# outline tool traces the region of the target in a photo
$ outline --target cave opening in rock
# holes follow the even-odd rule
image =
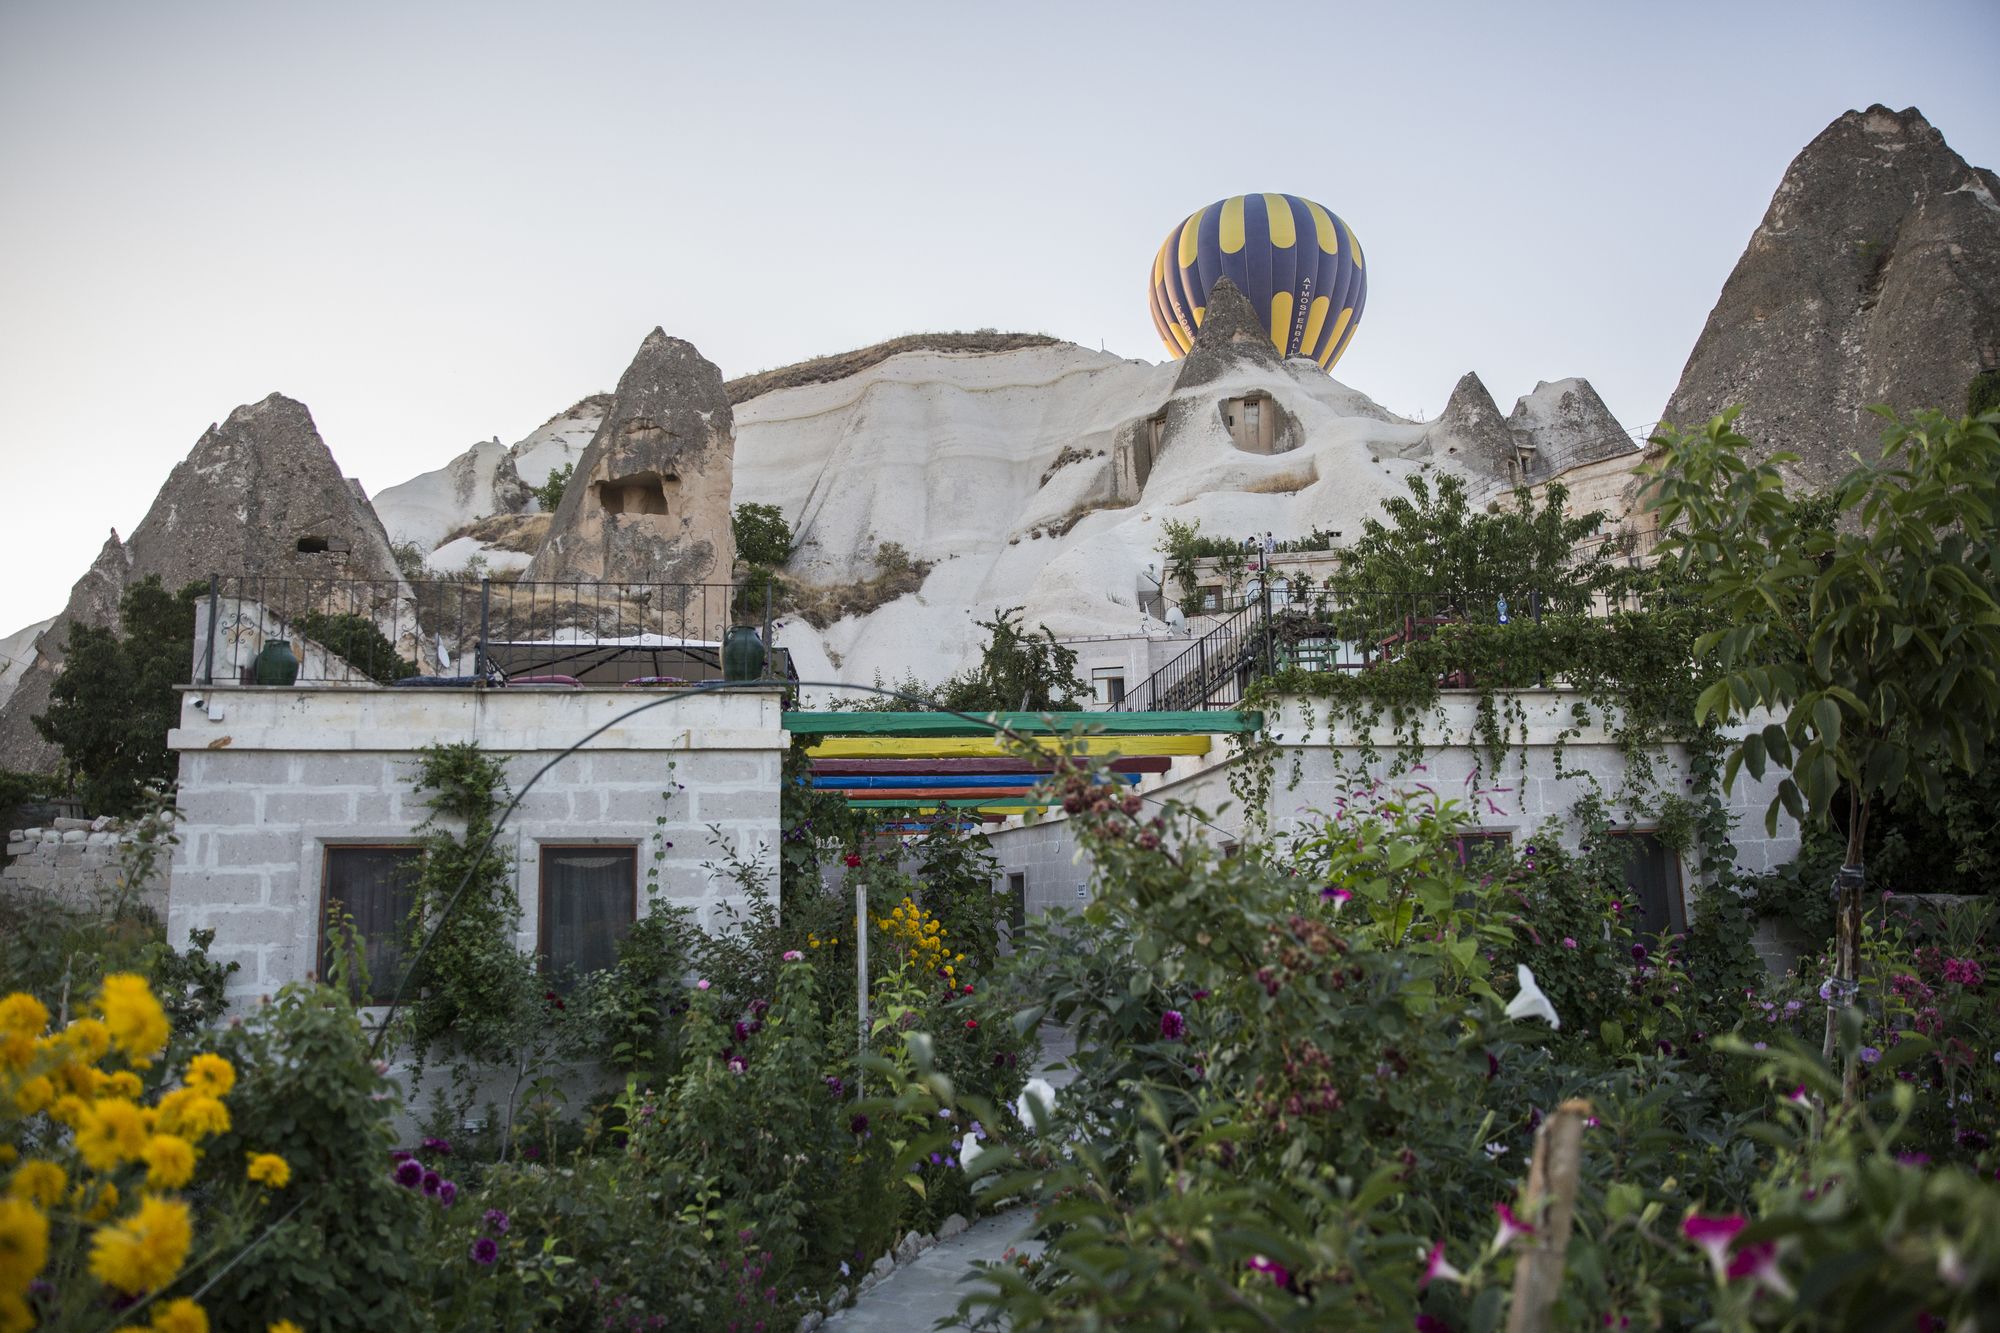
[[[606,514],[625,515],[665,515],[669,513],[668,489],[678,489],[678,478],[670,474],[663,476],[652,471],[608,479],[596,483],[595,490],[600,504]]]
[[[328,539],[322,536],[314,535],[306,535],[298,538],[296,544],[297,552],[303,554],[319,554],[326,553],[331,549]]]

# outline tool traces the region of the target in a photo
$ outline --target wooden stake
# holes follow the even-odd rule
[[[1585,1121],[1592,1113],[1591,1103],[1582,1099],[1569,1099],[1543,1121],[1537,1132],[1524,1204],[1527,1219],[1537,1229],[1526,1240],[1516,1269],[1512,1303],[1507,1326],[1508,1333],[1545,1333],[1554,1326],[1550,1315],[1562,1284],[1573,1217],[1580,1162],[1580,1143]]]

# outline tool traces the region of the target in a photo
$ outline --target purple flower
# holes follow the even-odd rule
[[[1330,885],[1321,890],[1320,895],[1324,900],[1333,902],[1337,906],[1343,905],[1352,899],[1353,893],[1346,889]]]
[[[392,1151],[391,1156],[392,1162],[401,1163],[410,1160],[414,1154],[406,1150],[398,1150]]]
[[[1492,1248],[1496,1253],[1504,1249],[1518,1236],[1535,1234],[1535,1227],[1519,1219],[1507,1203],[1499,1202],[1494,1206],[1499,1222]]]
[[[857,1114],[850,1118],[850,1132],[858,1137],[867,1133],[869,1129],[869,1117],[864,1114]]]
[[[440,1185],[436,1196],[441,1207],[449,1208],[454,1204],[458,1193],[458,1188],[455,1183],[449,1180],[443,1180]]]
[[[1859,1050],[1858,1055],[1863,1063],[1870,1064],[1876,1063],[1881,1057],[1881,1050],[1872,1046],[1865,1046]]]
[[[1562,941],[1563,947],[1573,950],[1578,947],[1577,941],[1572,937],[1565,936]]]
[[[497,1241],[489,1237],[481,1236],[471,1245],[470,1258],[479,1264],[489,1266],[496,1262],[498,1255]]]
[[[421,1177],[421,1185],[423,1193],[427,1196],[436,1197],[439,1193],[444,1180],[436,1170],[424,1170]]]
[[[827,1076],[824,1081],[830,1095],[837,1101],[844,1100],[845,1096],[845,1087],[844,1082],[839,1076]]]
[[[1163,1039],[1171,1041],[1178,1041],[1182,1039],[1186,1027],[1184,1015],[1178,1010],[1168,1009],[1161,1014],[1159,1026],[1160,1034]]]
[[[741,1075],[746,1072],[747,1066],[743,1059],[739,1057],[732,1056],[728,1062],[728,1068],[733,1074]]]
[[[427,1137],[422,1140],[421,1146],[423,1151],[442,1156],[451,1155],[452,1147],[449,1141],[433,1137]]]
[[[425,1173],[422,1163],[407,1157],[396,1166],[394,1178],[398,1184],[406,1188],[416,1189],[423,1181]]]
[[[506,1234],[510,1228],[510,1218],[505,1212],[497,1209],[489,1209],[484,1214],[483,1219],[487,1227],[499,1234]]]
[[[1635,943],[1631,948],[1631,955],[1635,961],[1643,963],[1648,956],[1648,951],[1644,945]]]

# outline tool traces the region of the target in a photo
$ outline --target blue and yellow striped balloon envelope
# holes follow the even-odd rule
[[[1264,193],[1229,197],[1193,213],[1171,231],[1156,256],[1151,272],[1150,305],[1156,328],[1174,359],[1186,356],[1203,321],[1210,292],[1217,280],[1227,276],[1264,319],[1274,346],[1283,357],[1309,357],[1329,371],[1351,341],[1365,305],[1366,280],[1361,249],[1348,225],[1322,205],[1292,195]]]

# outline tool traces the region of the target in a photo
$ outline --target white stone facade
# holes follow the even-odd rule
[[[1538,690],[1514,695],[1523,715],[1512,731],[1500,771],[1491,773],[1476,729],[1478,693],[1448,690],[1417,730],[1424,753],[1410,762],[1386,714],[1373,730],[1373,760],[1362,745],[1366,738],[1345,722],[1329,729],[1323,705],[1309,728],[1306,707],[1290,698],[1266,716],[1267,731],[1279,745],[1265,815],[1271,833],[1281,834],[1334,810],[1336,802],[1379,778],[1408,789],[1420,785],[1467,808],[1469,832],[1508,833],[1519,844],[1553,822],[1564,845],[1574,847],[1582,831],[1574,815],[1579,802],[1590,795],[1602,799],[1615,828],[1641,833],[1655,828],[1664,797],[1689,795],[1689,760],[1683,746],[1667,745],[1652,754],[1652,782],[1637,781],[1605,720],[1572,691]],[[1011,875],[1023,875],[1028,912],[1086,905],[1077,890],[1091,875],[1060,809],[1035,824],[1005,827],[988,835],[1001,868],[998,889],[1008,890]],[[1171,799],[1198,806],[1210,819],[1209,838],[1224,845],[1243,837],[1244,813],[1229,784],[1238,766],[1229,739],[1218,737],[1210,758],[1191,773],[1185,765],[1139,788],[1149,803]],[[1736,865],[1751,873],[1772,869],[1796,858],[1799,827],[1783,815],[1775,835],[1767,834],[1763,816],[1782,773],[1773,770],[1759,783],[1743,772],[1723,801],[1732,821]],[[1695,888],[1709,869],[1682,855],[1679,878],[1692,914]],[[1589,723],[1576,720],[1579,706],[1593,713]]]
[[[228,999],[240,1007],[317,968],[325,854],[328,846],[411,843],[430,812],[414,786],[422,747],[471,741],[502,761],[516,794],[556,754],[650,697],[634,689],[322,689],[220,686],[187,690],[170,745],[180,753],[181,841],[172,864],[168,911],[169,939],[184,939],[191,928],[215,929],[211,958],[242,965],[229,981]],[[723,904],[744,905],[737,884],[703,867],[726,847],[759,865],[775,897],[782,756],[787,742],[778,687],[705,691],[664,702],[612,726],[536,781],[502,829],[523,911],[517,947],[532,952],[539,934],[539,849],[545,844],[597,843],[638,848],[640,915],[651,887],[664,902],[692,907],[704,928],[714,928]]]

